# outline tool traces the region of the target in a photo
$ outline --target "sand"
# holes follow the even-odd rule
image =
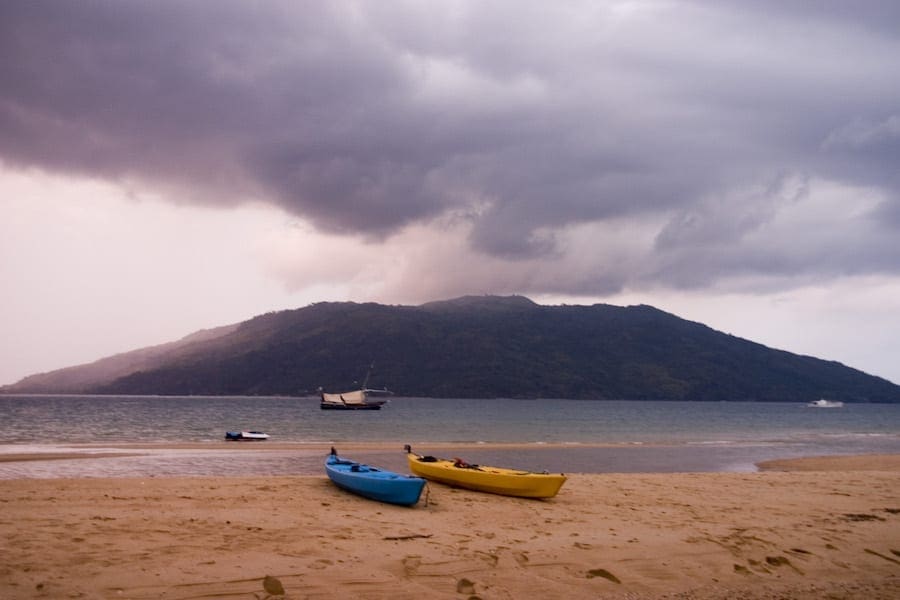
[[[19,479],[0,482],[0,598],[288,598],[421,599],[618,598],[725,599],[900,598],[900,456],[868,458],[846,457],[777,461],[758,473],[572,475],[556,498],[545,501],[508,498],[429,484],[426,498],[413,508],[394,507],[359,498],[337,489],[325,477],[80,479]]]

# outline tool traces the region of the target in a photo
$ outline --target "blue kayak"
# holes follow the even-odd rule
[[[337,486],[351,492],[374,500],[401,505],[413,505],[418,501],[426,482],[424,478],[400,474],[341,458],[332,448],[332,452],[325,461],[325,469],[328,476]]]

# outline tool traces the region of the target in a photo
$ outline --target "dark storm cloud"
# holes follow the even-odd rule
[[[307,218],[324,230],[384,237],[409,224],[451,214],[472,223],[471,244],[482,252],[509,259],[558,256],[557,236],[566,226],[621,218],[663,221],[646,273],[675,285],[706,285],[729,273],[848,273],[900,269],[900,255],[870,232],[896,226],[900,135],[900,43],[895,2],[472,3],[324,2],[9,2],[0,4],[0,157],[6,164],[156,184],[181,200],[228,204],[261,197]],[[884,198],[881,205],[852,225],[848,252],[832,253],[820,233],[774,245],[765,232],[797,198],[782,183],[790,178],[872,188]],[[588,281],[572,282],[572,290],[592,287]]]
[[[835,22],[841,29],[854,28],[863,28],[876,32],[894,36],[900,33],[900,4],[891,0],[858,0],[851,2],[844,0],[757,0],[751,3],[740,0],[706,0],[695,3],[700,5],[707,4],[714,6],[726,7],[739,13],[746,13],[751,17],[767,17],[774,21],[786,19],[795,20],[807,23],[816,22]]]

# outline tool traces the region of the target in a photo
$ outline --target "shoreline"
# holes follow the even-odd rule
[[[169,450],[202,451],[311,451],[327,453],[332,446],[344,451],[364,451],[385,452],[402,450],[404,443],[371,441],[359,442],[284,442],[242,440],[237,441],[183,442],[149,442],[69,443],[0,444],[0,462],[18,456],[41,456],[45,454],[101,456],[101,453],[89,454],[90,450],[102,450],[113,456],[119,451],[146,451]],[[414,450],[425,447],[429,450],[496,450],[500,451],[539,450],[658,448],[689,446],[693,444],[676,444],[656,442],[441,442],[419,442],[411,444]],[[20,452],[13,451],[17,446],[47,449],[42,451]]]
[[[762,462],[757,465],[760,471],[777,472],[854,472],[879,471],[900,472],[900,454],[864,454],[856,455],[813,456],[787,459],[778,459]]]
[[[324,476],[174,477],[15,479],[0,485],[0,535],[9,542],[0,547],[0,596],[7,598],[59,597],[134,598],[262,598],[264,577],[277,577],[289,598],[445,599],[477,597],[486,599],[594,597],[624,599],[765,600],[782,597],[803,600],[827,597],[874,600],[900,597],[900,455],[807,457],[774,463],[755,473],[573,474],[554,499],[539,501],[496,496],[430,483],[421,502],[409,509],[363,499],[338,489]]]
[[[29,451],[17,452],[15,445],[0,445],[0,465],[74,460],[79,461],[167,456],[180,454],[225,455],[239,457],[288,456],[292,453],[307,461],[316,461],[336,446],[343,455],[363,454],[362,462],[388,461],[388,467],[403,463],[396,458],[403,455],[398,450],[398,444],[391,442],[369,442],[340,444],[320,443],[294,443],[261,441],[225,442],[209,443],[153,443],[26,445]],[[494,462],[482,460],[482,464],[498,464],[528,454],[534,456],[595,450],[663,450],[674,447],[663,444],[609,444],[605,443],[575,444],[544,443],[538,444],[514,443],[494,443],[458,444],[441,442],[415,446],[414,451],[423,448],[442,456],[488,454]],[[753,462],[751,471],[771,471],[900,470],[900,454],[871,453],[857,454],[838,454],[776,457]],[[655,470],[651,467],[635,471],[581,471],[570,469],[558,469],[582,473],[638,472],[643,473],[676,473],[680,471],[667,468]],[[689,469],[683,472],[732,472],[726,469]],[[315,474],[287,472],[294,475]],[[147,475],[138,472],[137,477]],[[212,472],[210,476],[222,476]],[[239,476],[232,473],[223,476]],[[169,477],[179,475],[163,474]],[[736,470],[747,472],[745,468]]]

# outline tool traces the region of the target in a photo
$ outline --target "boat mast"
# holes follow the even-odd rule
[[[368,389],[368,382],[370,378],[372,371],[374,368],[374,360],[370,365],[363,383],[362,388],[364,390]]]

